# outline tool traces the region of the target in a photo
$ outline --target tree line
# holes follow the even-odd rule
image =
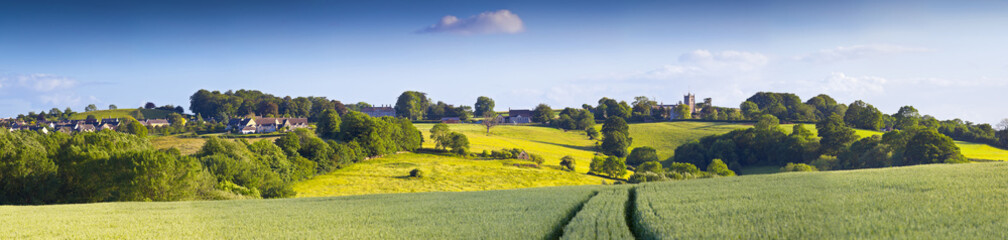
[[[235,141],[210,137],[197,152],[191,155],[183,155],[176,149],[158,150],[153,148],[147,138],[134,134],[110,131],[86,132],[70,135],[57,132],[46,134],[30,131],[0,131],[0,204],[17,204],[78,203],[112,201],[161,201],[182,200],[289,197],[294,194],[290,184],[296,181],[335,170],[368,157],[418,149],[422,141],[420,132],[406,119],[388,117],[374,118],[353,111],[341,117],[335,110],[328,110],[315,132],[302,129],[287,133],[276,140],[262,140],[250,143],[242,139]]]

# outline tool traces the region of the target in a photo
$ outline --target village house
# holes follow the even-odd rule
[[[299,128],[308,128],[308,122],[306,118],[262,118],[252,117],[254,118],[231,119],[226,127],[226,131],[238,132],[243,134],[260,133],[270,133],[280,131],[290,131]]]
[[[533,123],[532,119],[533,111],[525,109],[518,110],[520,109],[509,109],[509,116],[504,119],[504,123],[513,124],[522,124]]]
[[[144,126],[155,127],[159,127],[168,126],[169,122],[165,119],[146,119],[148,120],[140,121]]]
[[[386,106],[384,105],[380,107],[369,107],[361,108],[361,113],[364,113],[372,117],[384,117],[386,116],[395,117],[396,115],[395,109],[390,105]]]

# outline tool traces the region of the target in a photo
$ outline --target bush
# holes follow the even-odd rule
[[[574,171],[575,169],[576,163],[575,159],[572,156],[568,155],[561,158],[560,165],[565,169],[569,171]]]
[[[652,172],[638,172],[634,174],[629,178],[628,177],[628,182],[632,183],[655,182],[661,181],[665,181],[670,180],[664,175]]]
[[[536,163],[537,166],[541,166],[542,163],[544,163],[544,159],[542,156],[534,154],[529,154],[529,160],[535,163]]]
[[[669,164],[669,165],[665,170],[667,171],[665,172],[686,173],[695,174],[701,172],[695,165],[688,163],[673,162]]]
[[[650,161],[640,165],[636,170],[638,171],[636,172],[649,172],[653,173],[660,174],[663,172],[662,166],[659,162],[655,161]]]
[[[720,159],[713,159],[709,165],[708,164],[707,172],[708,172],[715,175],[722,176],[734,176],[736,175],[734,171],[730,170],[726,164]]]
[[[809,165],[801,163],[788,163],[786,166],[781,168],[781,172],[806,172],[819,171],[816,167]]]
[[[655,161],[659,161],[658,157],[654,148],[650,147],[637,147],[632,150],[630,154],[626,159],[627,165],[633,166],[637,166],[647,162]]]
[[[810,164],[817,169],[820,170],[824,171],[834,169],[836,168],[837,161],[837,157],[825,155],[824,155],[822,156],[821,156],[817,159],[812,161]]]
[[[409,176],[413,178],[423,178],[424,176],[424,175],[423,171],[417,168],[415,169],[414,169],[409,172]]]

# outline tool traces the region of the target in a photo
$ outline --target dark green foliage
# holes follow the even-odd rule
[[[785,134],[773,115],[763,114],[754,128],[735,130],[725,134],[705,137],[693,142],[682,145],[675,150],[674,162],[690,163],[702,168],[708,168],[713,159],[721,159],[734,169],[745,166],[782,165],[788,162],[808,162],[818,157],[819,143],[807,130],[800,129],[789,135]]]
[[[45,138],[45,136],[33,131],[21,131],[9,132],[0,130],[0,194],[0,203],[15,204],[35,204],[55,202],[58,198],[60,182],[57,176],[57,166],[51,159],[46,146],[38,141],[39,138]]]
[[[408,119],[387,117],[377,118],[373,118],[365,114],[358,112],[349,112],[343,117],[340,129],[340,135],[339,139],[344,142],[355,142],[361,146],[366,152],[368,156],[376,156],[394,153],[400,151],[412,151],[419,148],[422,141],[422,135],[412,124]]]
[[[922,121],[926,121],[930,122],[931,128],[936,128],[939,133],[946,135],[956,140],[983,143],[999,146],[1003,148],[1008,148],[1008,142],[1002,141],[998,141],[995,129],[989,124],[974,124],[974,123],[957,119],[941,121],[940,122],[929,116],[924,116]]]
[[[568,155],[561,158],[560,165],[562,167],[566,170],[569,171],[575,171],[576,161],[573,156]]]
[[[660,174],[664,172],[660,163],[656,161],[649,161],[637,167],[635,171],[638,172],[649,172],[656,173]]]
[[[327,139],[337,139],[340,129],[341,120],[339,114],[334,109],[329,109],[324,112],[323,116],[320,117],[316,125],[316,132],[319,137]]]
[[[598,101],[598,106],[595,108],[593,113],[595,118],[599,120],[605,120],[613,117],[620,118],[624,119],[624,121],[630,118],[631,114],[631,109],[629,105],[625,102],[617,102],[616,100],[604,97]]]
[[[774,116],[782,121],[790,122],[801,121],[818,121],[820,116],[830,115],[826,111],[833,108],[836,103],[829,96],[821,95],[809,100],[812,105],[801,102],[800,98],[794,94],[786,93],[759,92],[749,98],[740,105],[743,114],[750,118],[763,114],[769,114]]]
[[[414,169],[409,172],[409,176],[413,178],[423,178],[424,176],[424,172],[421,170],[417,168],[415,169]]]
[[[323,97],[299,97],[293,98],[289,96],[281,98],[273,95],[254,90],[247,90],[227,91],[223,93],[219,91],[210,91],[201,89],[190,97],[190,111],[205,118],[214,118],[220,121],[233,117],[253,115],[266,116],[278,116],[305,117],[314,122],[319,121],[327,110],[335,110],[340,114],[346,113],[347,109],[341,102]]]
[[[606,155],[610,155],[622,158],[627,156],[628,154],[627,148],[632,144],[632,138],[629,137],[629,127],[623,118],[608,118],[602,128],[603,140],[601,144],[601,152]]]
[[[550,106],[545,104],[540,104],[533,110],[532,121],[535,122],[547,124],[554,119],[554,113]]]
[[[618,157],[612,156],[602,156],[597,155],[593,159],[591,163],[591,167],[590,171],[596,174],[603,175],[607,176],[611,178],[618,178],[622,176],[626,173],[626,165],[623,159]]]
[[[820,137],[821,153],[831,155],[837,155],[845,149],[852,143],[857,140],[857,137],[854,130],[846,126],[846,125],[840,116],[835,114],[816,124],[817,130]]]
[[[589,111],[584,109],[566,108],[560,112],[559,116],[560,117],[553,121],[553,125],[561,129],[568,130],[580,130],[589,128],[593,128],[595,124],[595,120],[593,114]]]
[[[906,149],[903,156],[905,165],[917,164],[940,163],[962,163],[967,161],[959,150],[952,139],[932,129],[926,129],[918,132],[914,135],[906,145]]]
[[[447,135],[447,139],[446,147],[451,148],[451,152],[463,156],[468,155],[469,143],[467,136],[463,134],[455,132],[452,132]]]
[[[127,118],[124,122],[120,123],[119,130],[120,131],[136,135],[140,137],[146,137],[148,131],[147,127],[143,126],[144,125],[134,119]]]
[[[659,161],[657,154],[655,149],[651,147],[638,147],[634,148],[626,159],[627,165],[632,166],[637,166],[644,163],[654,161]]]
[[[414,91],[405,91],[399,96],[394,108],[397,116],[407,118],[411,120],[418,120],[423,119],[427,109],[430,104],[430,99],[427,98],[425,93]]]
[[[474,116],[484,116],[488,113],[492,113],[495,106],[493,99],[485,96],[479,96],[474,106]]]
[[[819,170],[815,167],[807,164],[801,163],[789,163],[784,167],[782,167],[780,171],[783,172],[806,172],[817,171]]]
[[[585,129],[586,136],[590,139],[588,140],[595,140],[599,138],[599,132],[593,127],[589,127]]]
[[[862,101],[859,100],[849,105],[843,118],[846,124],[853,127],[862,129],[877,130],[882,129],[884,125],[883,118],[883,114],[873,106]]]
[[[889,132],[880,137],[874,136],[862,139],[854,143],[844,152],[838,156],[836,167],[843,169],[872,168],[935,163],[960,163],[966,161],[952,139],[930,128],[911,128],[904,130],[897,130]]]

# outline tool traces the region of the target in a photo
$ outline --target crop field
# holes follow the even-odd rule
[[[655,148],[660,159],[667,159],[673,156],[675,148],[690,141],[714,134],[722,134],[736,129],[752,127],[753,125],[725,123],[703,122],[661,122],[657,123],[644,123],[630,124],[630,132],[633,139],[631,148],[646,146]],[[956,142],[965,157],[972,160],[985,160],[1008,161],[1008,150],[996,148],[985,144],[957,141]],[[857,136],[863,138],[875,135],[882,135],[883,132],[859,129],[854,129]],[[817,136],[817,130],[814,124],[802,124],[807,129]],[[788,134],[792,131],[793,124],[782,124],[781,128]]]
[[[630,124],[630,134],[633,139],[631,149],[638,147],[647,146],[655,148],[658,155],[659,159],[668,159],[674,155],[674,151],[678,146],[703,137],[710,135],[727,133],[735,129],[747,128],[753,125],[726,123],[702,122],[687,122],[672,122],[642,123]]]
[[[86,119],[88,115],[94,115],[97,119],[110,118],[118,118],[133,117],[131,113],[134,111],[139,110],[137,109],[118,109],[114,110],[101,110],[88,112],[74,113],[69,119],[76,120],[81,120]],[[172,112],[158,109],[139,109],[142,114],[145,119],[165,118]]]
[[[538,169],[512,166],[517,161],[509,160],[478,160],[430,154],[401,153],[358,162],[328,174],[322,175],[297,183],[294,187],[298,197],[332,196],[408,192],[436,192],[477,191],[552,186],[600,184],[609,180],[581,173],[569,172],[546,166]],[[414,169],[419,169],[424,172],[424,178],[409,178],[409,172]]]
[[[595,191],[593,187],[553,187],[518,190],[455,193],[426,193],[355,196],[346,197],[182,202],[129,202],[36,206],[0,206],[0,239],[46,238],[51,239],[341,239],[469,239],[490,238],[513,239],[554,239],[560,236],[564,224]]]
[[[150,140],[153,146],[158,149],[167,149],[173,147],[179,149],[182,154],[186,155],[195,153],[201,149],[206,140],[205,138],[196,138],[182,137],[175,135],[169,136],[161,136],[151,137]],[[242,138],[251,143],[252,142],[263,140],[269,140],[271,141],[279,137],[271,136],[270,137]],[[238,141],[238,139],[231,139],[234,141]]]
[[[695,180],[637,185],[636,190],[636,210],[634,219],[638,236],[647,239],[755,239],[760,238],[793,239],[813,238],[824,239],[1003,239],[1008,237],[1008,204],[1003,203],[1008,196],[1008,163],[976,163],[972,164],[940,164],[878,169],[805,173],[790,173]]]
[[[974,160],[1004,161],[1008,161],[1008,150],[997,148],[991,146],[986,144],[974,143],[968,142],[956,141],[956,144],[960,149],[964,156],[969,159]]]
[[[528,126],[502,125],[492,128],[491,135],[486,135],[486,130],[482,125],[474,124],[448,124],[449,130],[465,134],[470,142],[470,152],[480,153],[484,150],[492,151],[507,148],[520,148],[532,153],[542,155],[545,159],[545,164],[558,166],[561,158],[566,155],[570,155],[576,158],[576,171],[583,173],[588,172],[591,160],[594,155],[594,141],[588,139],[583,131],[565,131],[550,127]],[[429,139],[429,131],[433,124],[414,124],[424,135],[424,148],[435,148],[435,143]]]
[[[626,214],[628,208],[629,190],[625,187],[614,187],[607,189],[602,189],[584,205],[574,218],[565,226],[562,239],[633,239],[634,237],[627,223]]]

